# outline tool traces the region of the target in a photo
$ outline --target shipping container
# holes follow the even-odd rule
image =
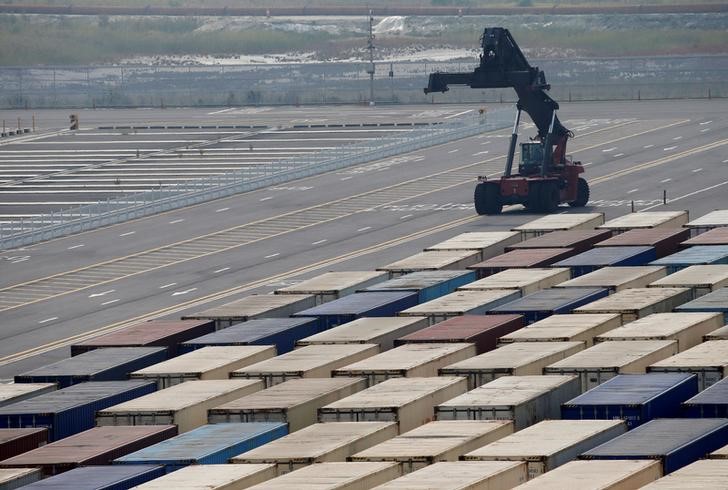
[[[511,269],[520,269],[543,268],[572,256],[577,253],[574,249],[568,248],[546,248],[542,249],[517,249],[474,264],[467,268],[476,271],[478,278],[483,278]]]
[[[720,340],[728,340],[728,325],[725,325],[711,332],[703,337],[703,341]]]
[[[640,459],[661,460],[664,474],[668,474],[705,456],[709,453],[723,446],[728,438],[728,419],[695,419],[664,418],[653,420],[583,453],[581,459]]]
[[[115,347],[167,347],[170,357],[177,355],[178,344],[212,332],[216,329],[212,320],[169,320],[159,319],[136,324],[75,344],[71,345],[71,355],[75,356],[93,349]]]
[[[478,315],[498,306],[511,302],[521,296],[518,290],[484,290],[482,291],[457,291],[444,296],[404,310],[399,313],[400,316],[424,316],[428,318],[431,325],[455,317],[465,315]]]
[[[107,465],[117,458],[177,435],[177,428],[172,425],[148,425],[139,427],[96,427],[0,462],[0,467],[8,468],[15,467],[40,467],[44,475],[48,476],[58,474],[79,466],[100,465]]]
[[[475,344],[476,353],[481,354],[496,348],[498,338],[506,334],[522,329],[523,325],[523,317],[519,315],[465,315],[454,317],[398,339],[394,341],[396,345],[428,343],[462,342]]]
[[[434,271],[423,271],[407,274],[369,287],[361,292],[384,291],[409,291],[418,293],[418,302],[421,303],[429,301],[451,293],[461,286],[470,283],[476,279],[476,275],[474,271],[462,270],[438,270]]]
[[[596,244],[595,247],[632,246],[647,246],[655,248],[656,258],[660,258],[676,252],[680,249],[680,243],[689,238],[691,232],[687,229],[673,228],[655,228],[651,229],[632,229]]]
[[[685,373],[653,373],[643,374],[619,375],[606,381],[600,385],[562,404],[561,418],[574,420],[593,419],[617,419],[624,420],[630,430],[653,419],[679,416],[682,402],[695,395],[698,391],[697,376]]]
[[[675,312],[718,312],[723,314],[724,322],[728,323],[728,287],[722,288],[676,307]]]
[[[595,337],[622,325],[621,316],[617,314],[587,314],[581,315],[557,314],[536,322],[524,328],[500,337],[498,341],[499,345],[517,342],[563,342],[576,341],[583,342],[586,348],[593,345]]]
[[[643,266],[655,260],[656,256],[654,247],[638,246],[623,246],[621,247],[596,247],[592,249],[573,256],[553,263],[553,267],[563,267],[570,268],[572,276],[575,278],[589,273],[603,267],[628,266]]]
[[[515,488],[519,490],[537,489],[542,490],[563,490],[568,489],[591,490],[635,490],[663,476],[660,463],[655,461],[631,460],[612,461],[606,460],[598,460],[592,461],[578,460],[569,462],[530,481]]]
[[[444,250],[440,251],[431,251],[421,252],[378,268],[377,270],[389,273],[391,279],[405,274],[422,271],[447,270],[462,270],[479,261],[482,254],[480,251],[466,250]]]
[[[341,271],[337,272],[327,272],[293,285],[288,286],[275,290],[275,294],[287,294],[314,295],[316,298],[316,304],[320,304],[337,299],[388,279],[388,274],[384,272],[370,271]]]
[[[187,466],[177,471],[165,475],[136,487],[135,490],[242,490],[276,477],[276,465],[268,464],[219,464],[217,465],[199,465]],[[117,468],[127,467],[122,465]]]
[[[543,420],[560,418],[560,405],[581,393],[581,386],[577,376],[552,376],[536,375],[534,376],[507,376],[501,377],[445,402],[435,407],[437,420],[512,420],[516,431],[525,428]]]
[[[648,372],[684,372],[697,374],[700,388],[702,390],[721,380],[726,374],[728,370],[728,341],[718,340],[701,343],[692,348],[651,364],[648,368]]]
[[[626,289],[639,288],[644,288],[656,280],[663,278],[667,275],[666,267],[652,266],[617,266],[615,267],[604,267],[556,285],[556,287],[597,287],[608,288],[612,292],[618,292]]]
[[[208,410],[208,419],[210,423],[249,422],[283,422],[288,424],[289,432],[294,432],[317,422],[319,408],[367,388],[365,380],[358,378],[302,378],[290,380],[266,389],[226,403]]]
[[[393,292],[371,292],[355,293],[327,303],[301,311],[292,316],[299,318],[304,317],[316,317],[319,324],[317,332],[324,331],[342,324],[364,317],[382,317],[395,316],[401,311],[418,304],[418,293],[409,291]]]
[[[665,359],[677,352],[677,342],[664,340],[620,341],[599,343],[572,356],[551,364],[544,368],[544,374],[578,375],[582,385],[582,391],[587,391],[620,374],[644,374],[649,366],[660,360]]]
[[[92,466],[80,467],[40,481],[23,488],[27,490],[127,490],[154,480],[164,474],[164,468],[157,466],[146,465],[140,466],[122,466],[96,465]]]
[[[728,264],[728,245],[709,245],[705,246],[693,246],[665,257],[650,262],[650,265],[666,266],[669,274],[670,274],[693,265]]]
[[[678,342],[678,353],[691,348],[703,341],[703,336],[713,331],[722,324],[722,316],[717,313],[656,313],[631,322],[596,337],[595,342],[622,340],[674,340]]]
[[[89,381],[119,381],[128,379],[131,372],[163,361],[168,358],[168,350],[163,347],[120,347],[100,350],[94,350],[41,367],[15,376],[15,383],[55,383],[61,388]]]
[[[0,461],[16,456],[20,454],[37,448],[48,443],[48,431],[46,428],[32,427],[27,428],[14,428],[0,429]]]
[[[474,250],[480,252],[479,260],[483,260],[503,253],[506,247],[516,244],[521,241],[521,233],[512,231],[491,231],[487,232],[466,232],[429,247],[424,251],[451,250]]]
[[[486,314],[521,314],[524,318],[524,323],[529,324],[542,320],[552,315],[568,313],[579,307],[593,302],[608,295],[609,290],[605,288],[550,288],[533,293],[522,298],[489,310]]]
[[[170,473],[187,466],[201,464],[226,464],[230,458],[263,445],[288,434],[287,424],[279,422],[256,422],[252,423],[229,423],[205,425],[185,433],[143,448],[115,459],[112,464],[129,465],[149,464],[164,466],[166,472]]]
[[[440,369],[440,376],[462,376],[467,378],[469,391],[503,376],[541,375],[544,367],[557,361],[568,357],[584,349],[584,344],[580,342],[520,342],[507,345]]]
[[[615,235],[632,230],[661,229],[665,228],[672,229],[677,229],[688,222],[688,211],[652,211],[648,212],[630,213],[612,219],[597,227],[598,229],[611,230]]]
[[[434,407],[465,392],[467,388],[466,379],[455,377],[433,377],[429,378],[393,378],[325,406],[319,409],[319,422],[359,422],[364,421],[397,422],[399,433],[407,432],[434,419]]]
[[[348,459],[352,462],[396,462],[400,464],[404,473],[410,473],[436,462],[445,461],[457,461],[464,454],[513,433],[514,429],[512,421],[504,420],[450,420],[431,422],[355,454]]]
[[[514,231],[520,231],[524,240],[542,235],[550,232],[568,230],[593,230],[604,223],[604,213],[570,213],[568,214],[556,214],[546,215],[513,228]]]
[[[93,382],[83,383],[8,405],[0,408],[0,427],[5,428],[41,427],[49,428],[49,441],[55,441],[94,427],[96,411],[152,393],[156,390],[156,384],[151,382],[137,381],[114,381],[110,382]]]
[[[439,462],[403,476],[383,485],[377,486],[375,490],[423,490],[427,489],[448,490],[480,489],[487,490],[493,490],[510,489],[527,480],[527,467],[524,462],[504,461],[459,461],[457,462]]]
[[[459,291],[478,290],[499,290],[516,289],[520,291],[521,295],[525,295],[554,286],[570,279],[570,270],[565,268],[542,268],[520,269],[508,269],[486,277],[477,281],[465,285],[458,288]]]
[[[437,376],[440,368],[476,355],[475,345],[470,343],[428,343],[426,344],[406,344],[393,349],[337,369],[332,372],[332,377],[353,377],[366,379],[367,385],[372,386],[388,379],[401,377],[414,378],[430,377]]]
[[[690,288],[635,288],[619,291],[610,296],[600,299],[574,309],[574,313],[617,313],[621,315],[623,323],[627,323],[655,313],[662,313],[669,312],[690,300],[691,292]]]
[[[683,416],[693,418],[728,418],[728,379],[723,379],[711,385],[683,403]]]
[[[600,445],[624,433],[627,429],[623,421],[615,420],[546,420],[538,423],[473,451],[464,456],[464,460],[498,460],[525,461],[528,466],[528,475],[530,479],[552,470],[574,459],[585,451]]]
[[[326,462],[311,465],[270,480],[251,488],[255,490],[286,490],[295,489],[318,490],[360,490],[368,489],[401,476],[401,470],[398,464],[383,462],[360,462],[356,463],[336,462]]]
[[[257,380],[235,379],[237,380],[226,380],[190,381],[145,396],[98,411],[96,416],[97,426],[125,426],[171,424],[177,425],[180,434],[205,424],[207,420],[207,410],[214,407],[262,389],[264,382]]]
[[[345,462],[348,457],[367,448],[380,443],[397,435],[397,424],[390,422],[335,422],[333,423],[318,423],[295,432],[252,450],[233,457],[230,462],[238,464],[263,463],[275,464],[279,476],[315,463],[330,462]]]
[[[274,345],[278,354],[286,353],[293,349],[296,341],[319,332],[319,324],[317,318],[267,318],[265,319],[253,320],[226,328],[210,334],[202,336],[186,342],[180,346],[180,352],[184,353],[207,346],[261,345]]]
[[[714,265],[697,265],[688,267],[650,284],[650,287],[685,287],[690,288],[693,292],[691,299],[694,299],[724,287],[728,286],[728,264],[716,264]]]
[[[0,487],[4,490],[14,490],[39,481],[42,477],[42,474],[40,470],[35,468],[10,468],[6,469],[0,469]]]
[[[709,454],[708,457],[710,459],[728,460],[728,445],[725,445]]]
[[[206,320],[213,320],[217,330],[254,319],[269,318],[277,318],[290,316],[297,312],[312,307],[316,305],[316,297],[312,295],[305,295],[293,294],[287,295],[260,294],[249,296],[196,313],[183,316],[182,319]]]
[[[373,317],[358,319],[297,341],[297,346],[302,347],[307,345],[324,344],[378,344],[382,352],[393,348],[397,339],[425,328],[430,324],[427,317]]]
[[[689,228],[695,232],[699,232],[722,227],[728,227],[728,210],[725,209],[721,210],[715,210],[705,215],[690,221],[683,226]]]
[[[682,242],[680,246],[684,247],[714,245],[721,245],[728,246],[728,226],[724,227],[714,228]]]
[[[728,462],[717,460],[698,460],[658,480],[641,488],[648,490],[693,490],[716,489],[723,488],[728,477]]]
[[[55,391],[57,387],[56,383],[0,383],[0,407],[2,407],[17,402],[32,398],[39,395]]]
[[[205,347],[131,373],[131,379],[142,379],[156,382],[159,390],[192,380],[201,380],[228,379],[233,371],[275,356],[275,346],[259,346],[213,346]]]
[[[566,230],[564,231],[555,231],[511,245],[506,247],[506,251],[521,249],[565,248],[571,248],[577,253],[585,251],[591,248],[596,244],[611,237],[612,233],[606,230]]]
[[[299,348],[271,359],[265,360],[230,373],[233,379],[247,378],[261,379],[267,388],[291,379],[304,378],[330,378],[333,370],[372,356],[380,352],[377,344],[329,344],[327,345],[311,345]]]

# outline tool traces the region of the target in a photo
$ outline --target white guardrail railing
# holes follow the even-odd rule
[[[512,123],[514,112],[508,108],[459,118],[442,123],[423,126],[413,126],[413,131],[404,136],[391,135],[372,140],[365,144],[357,143],[310,154],[200,179],[167,185],[149,191],[119,196],[89,205],[59,211],[31,218],[0,224],[0,251],[24,246],[55,238],[74,234],[216,199],[355,165],[369,162],[456,140],[481,133],[509,127]]]

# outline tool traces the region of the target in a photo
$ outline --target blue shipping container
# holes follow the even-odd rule
[[[435,271],[421,271],[412,273],[387,281],[376,284],[365,289],[361,292],[390,291],[409,291],[418,292],[418,302],[423,303],[440,297],[455,291],[459,287],[474,281],[477,279],[475,271],[459,270],[437,270]]]
[[[653,261],[648,265],[653,265],[666,266],[668,274],[672,273],[692,265],[721,264],[728,264],[728,245],[705,245],[703,246],[694,246],[665,257]]]
[[[119,381],[128,379],[130,373],[167,360],[169,350],[165,347],[112,347],[114,348],[97,349],[15,376],[15,383],[33,383],[54,382],[58,384],[59,388],[65,388],[75,384],[90,381]]]
[[[543,319],[554,314],[570,313],[574,309],[607,296],[610,291],[606,288],[552,288],[538,291],[524,297],[489,310],[486,314],[519,314],[524,316],[524,323],[530,324]]]
[[[234,325],[180,344],[179,350],[181,354],[190,352],[194,350],[208,346],[261,345],[275,345],[278,355],[288,352],[294,348],[296,341],[320,332],[317,319],[309,318],[268,318],[250,320],[246,322]]]
[[[34,490],[127,490],[165,475],[164,467],[147,465],[127,466],[115,466],[101,465],[95,466],[80,467],[23,487],[23,489]]]
[[[680,415],[681,403],[698,392],[698,383],[697,376],[686,373],[654,373],[652,374],[635,374],[619,375],[575,398],[563,404],[561,408],[562,419],[578,420],[593,419],[623,419],[630,430],[655,418],[676,417]]]
[[[288,423],[274,422],[252,422],[250,423],[227,423],[206,425],[114,460],[113,464],[128,465],[151,464],[164,466],[167,473],[174,471],[193,464],[225,464],[233,457],[284,436],[288,434]]]
[[[728,418],[728,378],[725,378],[720,381],[712,385],[683,403],[683,416],[693,418]]]
[[[675,312],[723,312],[724,322],[728,324],[728,287],[724,287],[683,304],[675,308]]]
[[[658,459],[662,461],[664,475],[668,474],[701,458],[713,451],[725,446],[728,441],[728,419],[684,419],[667,418],[653,420],[634,429],[582,454],[580,459]]]
[[[97,411],[137,398],[156,391],[157,382],[141,381],[104,381],[82,383],[56,391],[40,395],[36,397],[0,407],[0,428],[46,427],[49,431],[49,443],[95,427],[95,416]]]
[[[656,252],[654,247],[640,246],[617,246],[613,247],[597,247],[556,263],[551,267],[567,267],[571,269],[572,277],[577,277],[594,271],[602,267],[613,266],[640,266],[656,259]]]
[[[406,291],[400,292],[375,292],[355,293],[338,299],[300,312],[293,315],[295,317],[314,317],[318,318],[320,329],[323,331],[362,317],[377,317],[396,316],[401,311],[418,304],[418,294]]]

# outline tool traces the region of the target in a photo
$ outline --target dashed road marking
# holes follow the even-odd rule
[[[698,124],[701,125],[701,126],[710,124],[714,121],[710,120],[709,121],[705,121]]]
[[[215,210],[215,213],[224,212],[230,209],[229,207],[225,207],[223,208],[222,208]]]
[[[51,317],[37,322],[40,324],[43,324],[51,321],[56,320],[59,318],[57,317]]]
[[[271,254],[264,257],[265,258],[267,259],[275,257],[280,255],[280,253],[273,253],[275,254]]]
[[[346,176],[348,177],[344,177],[339,180],[344,181],[349,180],[353,178],[353,176]]]
[[[223,267],[225,268],[218,269],[212,272],[215,273],[220,273],[226,271],[230,269],[230,267]]]
[[[176,224],[185,221],[185,219],[184,218],[180,218],[169,222],[169,224]]]
[[[653,144],[647,144],[649,145],[645,145],[644,144],[643,149],[647,149],[652,148],[656,145]]]
[[[402,220],[406,219],[413,216],[412,214],[407,214],[409,215],[405,215],[399,218]]]
[[[173,283],[171,283],[160,286],[159,289],[164,289],[177,285],[177,283],[175,282]]]
[[[101,303],[102,306],[104,306],[115,303],[121,300],[119,299],[115,299],[113,300],[112,300]]]
[[[669,178],[665,178],[667,179],[664,179],[660,182],[662,183],[666,183],[671,181],[673,179]]]
[[[448,151],[448,153],[454,153],[460,151],[460,149],[455,149]]]
[[[131,231],[119,235],[119,237],[123,237],[132,235],[136,233],[135,231]]]
[[[639,191],[639,188],[634,188],[636,189],[632,189],[627,192],[627,194],[629,194]]]
[[[617,158],[625,155],[623,154],[625,153],[619,153],[612,156],[616,158]]]
[[[372,228],[369,226],[366,227],[364,227],[357,230],[357,232],[363,232],[368,230]]]
[[[267,196],[269,197],[262,198],[258,201],[262,202],[273,199],[273,197],[271,196]]]
[[[609,153],[607,152],[611,152],[617,149],[617,147],[610,147],[612,148],[603,149],[602,152]]]
[[[329,240],[326,239],[322,239],[312,243],[312,245],[316,245],[324,243]]]
[[[189,288],[189,289],[172,293],[172,296],[177,296],[187,294],[189,293],[197,290],[197,288]]]
[[[693,169],[692,172],[695,173],[699,172],[703,170],[703,168],[696,168],[698,169]]]
[[[69,250],[71,250],[83,247],[86,245],[84,244],[79,244],[66,248]]]
[[[706,128],[704,129],[703,129],[699,132],[704,133],[710,131],[710,128]]]
[[[679,147],[676,146],[669,146],[671,147],[667,147],[663,148],[663,151],[670,151],[675,149]]]
[[[115,292],[115,290],[113,289],[111,290],[106,291],[99,293],[94,293],[89,295],[88,297],[91,298],[104,296],[111,293]]]
[[[672,139],[675,141],[677,141],[682,139],[684,137],[682,136],[677,136]]]

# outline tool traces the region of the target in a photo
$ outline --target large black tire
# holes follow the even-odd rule
[[[543,182],[541,186],[539,194],[541,211],[545,213],[551,213],[555,211],[559,205],[560,197],[558,186],[552,182]]]
[[[524,204],[525,207],[528,212],[537,213],[541,212],[541,199],[540,195],[541,189],[541,185],[537,183],[533,182],[529,184],[528,195]]]
[[[590,189],[587,181],[580,177],[577,182],[577,196],[575,200],[568,203],[572,207],[584,207],[588,203],[590,195]]]
[[[480,215],[492,215],[501,213],[503,204],[501,199],[499,186],[495,183],[491,183],[481,182],[476,186],[474,194],[474,201],[476,212]]]

